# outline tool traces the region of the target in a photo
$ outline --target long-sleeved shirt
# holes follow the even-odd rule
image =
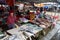
[[[16,20],[16,17],[15,16],[11,17],[13,16],[9,16],[7,20],[7,24],[14,24]]]

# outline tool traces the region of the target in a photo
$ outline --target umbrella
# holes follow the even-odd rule
[[[45,9],[48,9],[48,6],[44,6]]]

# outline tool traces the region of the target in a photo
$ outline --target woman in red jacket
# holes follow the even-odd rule
[[[16,15],[15,17],[13,11],[10,11],[10,13],[7,19],[7,24],[9,29],[11,29],[15,27],[15,24],[14,26],[16,19]]]

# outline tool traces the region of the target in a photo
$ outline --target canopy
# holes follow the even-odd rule
[[[57,3],[53,2],[46,2],[42,4],[49,5],[57,5]]]
[[[35,4],[34,2],[34,6],[39,7],[44,7],[44,4],[40,3],[41,4]]]
[[[40,7],[43,7],[45,5],[41,3],[40,2]]]

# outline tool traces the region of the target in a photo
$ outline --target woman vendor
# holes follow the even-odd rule
[[[7,19],[8,30],[9,29],[15,28],[15,24],[14,26],[16,20],[16,16],[14,16],[14,13],[12,9],[9,13],[9,15]]]

